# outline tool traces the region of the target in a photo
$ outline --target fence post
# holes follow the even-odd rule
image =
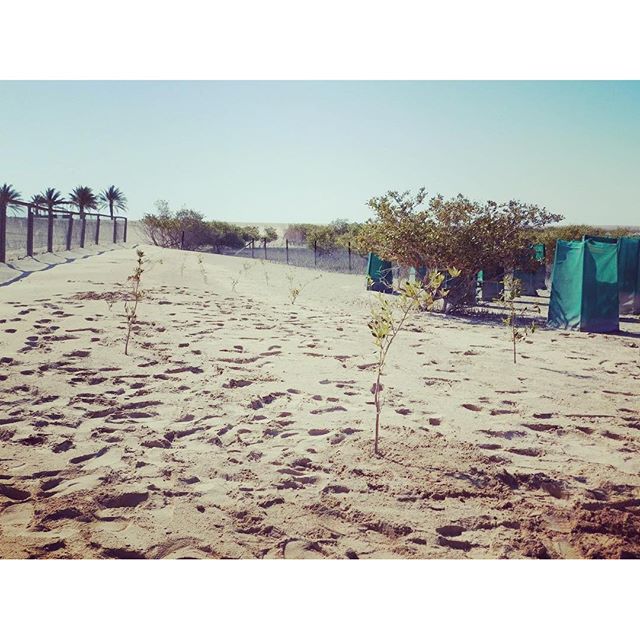
[[[72,238],[73,226],[73,214],[70,210],[68,214],[69,215],[69,219],[68,223],[66,243],[66,249],[69,250],[71,249]]]
[[[263,241],[264,253],[264,258],[266,261],[267,257],[267,242],[266,237]]]
[[[252,239],[251,242],[251,257],[254,258],[255,246],[255,240]]]
[[[352,269],[352,263],[351,248],[351,244],[349,240],[348,245],[348,255],[349,269],[350,273]]]
[[[82,213],[81,212],[80,220],[81,218],[81,223],[80,244],[80,248],[84,248],[85,244],[86,226],[86,214]]]
[[[54,221],[53,212],[50,206],[48,210],[47,229],[47,252],[52,253],[53,251],[53,229]]]
[[[5,263],[6,261],[6,235],[7,213],[7,205],[1,205],[0,208],[0,262]]]
[[[286,263],[289,264],[289,243],[288,239],[285,240],[286,244]]]
[[[27,257],[33,257],[33,245],[34,223],[34,217],[32,207],[28,205],[27,210]]]
[[[115,244],[117,241],[117,217],[114,216],[113,219],[113,243]]]
[[[127,241],[127,234],[128,222],[128,218],[124,218],[124,224],[123,239],[123,243],[126,243]]]
[[[100,215],[96,216],[96,223],[95,240],[95,244],[98,245],[99,244],[100,224]]]
[[[314,240],[314,266],[317,266],[317,240]]]

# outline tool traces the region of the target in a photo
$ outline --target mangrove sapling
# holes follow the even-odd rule
[[[265,281],[267,287],[270,286],[270,280],[266,267],[266,263],[264,260],[260,260],[263,269],[263,273]]]
[[[293,305],[305,287],[309,285],[312,282],[322,278],[322,275],[317,276],[309,280],[305,283],[295,281],[294,274],[290,271],[286,276],[289,283],[289,296],[291,304]]]
[[[368,326],[371,332],[376,350],[377,360],[375,364],[376,379],[371,391],[374,395],[374,402],[376,413],[374,439],[374,454],[379,456],[379,436],[383,386],[381,382],[388,353],[396,337],[406,322],[411,312],[417,310],[431,310],[437,300],[445,297],[447,292],[441,288],[445,278],[443,274],[433,270],[424,283],[420,282],[406,282],[399,287],[399,295],[394,297],[383,294],[377,294],[377,305],[372,306]],[[450,268],[449,273],[455,278],[460,272],[456,269]]]
[[[509,273],[502,281],[503,287],[503,292],[496,300],[505,310],[507,314],[502,323],[509,328],[510,337],[512,344],[513,361],[515,365],[517,361],[517,342],[526,340],[527,336],[535,332],[536,327],[535,320],[532,320],[530,324],[519,323],[519,319],[522,319],[528,311],[540,312],[539,305],[534,305],[531,307],[516,307],[515,300],[521,296],[522,290],[522,284],[520,280]]]
[[[132,330],[137,318],[137,308],[140,301],[143,297],[144,293],[140,288],[142,272],[144,272],[143,265],[144,252],[138,248],[136,266],[133,273],[127,279],[131,286],[131,298],[125,302],[125,311],[127,322],[127,331],[125,345],[124,354],[128,356],[128,347]]]
[[[203,262],[202,254],[198,254],[198,262],[200,270],[203,280],[205,284],[208,284],[208,281],[206,273]]]

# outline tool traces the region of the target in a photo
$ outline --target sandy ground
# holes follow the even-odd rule
[[[132,248],[119,249],[29,274],[0,289],[0,557],[210,558],[404,558],[637,557],[640,553],[640,337],[640,324],[626,323],[627,334],[607,336],[542,330],[521,347],[520,362],[513,366],[506,330],[499,324],[425,314],[415,316],[389,356],[382,421],[382,457],[372,456],[373,347],[366,324],[372,295],[363,291],[363,277],[317,272],[234,258],[149,248],[137,329],[128,357],[124,357],[123,291],[136,256]],[[289,300],[290,280],[306,286],[293,306]],[[13,275],[3,266],[0,281]]]

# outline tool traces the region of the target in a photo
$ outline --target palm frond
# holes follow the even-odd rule
[[[10,206],[21,199],[21,194],[10,184],[4,183],[0,188],[0,205],[5,206]]]
[[[98,200],[90,187],[84,186],[77,186],[69,195],[70,203],[74,205],[82,212],[89,210],[96,209],[98,205]]]

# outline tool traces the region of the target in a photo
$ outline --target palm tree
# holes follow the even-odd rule
[[[86,225],[86,212],[97,208],[98,204],[97,198],[90,187],[82,186],[78,186],[71,192],[69,196],[71,204],[75,205],[78,209],[81,221],[81,226],[80,247],[84,249]]]
[[[48,227],[47,242],[48,252],[53,252],[53,211],[54,207],[64,204],[64,200],[61,192],[53,188],[48,188],[39,195],[42,205],[46,207],[48,211]]]
[[[108,206],[109,208],[111,218],[114,218],[114,211],[126,211],[127,207],[127,200],[121,190],[113,185],[99,193],[100,206],[100,210]]]
[[[0,188],[0,262],[6,262],[6,219],[7,209],[15,206],[21,196],[20,193],[15,190],[12,185],[5,183]]]
[[[49,212],[52,212],[52,209],[59,205],[61,205],[65,203],[64,199],[60,191],[53,188],[48,188],[40,194],[41,201],[43,205],[47,208]]]

